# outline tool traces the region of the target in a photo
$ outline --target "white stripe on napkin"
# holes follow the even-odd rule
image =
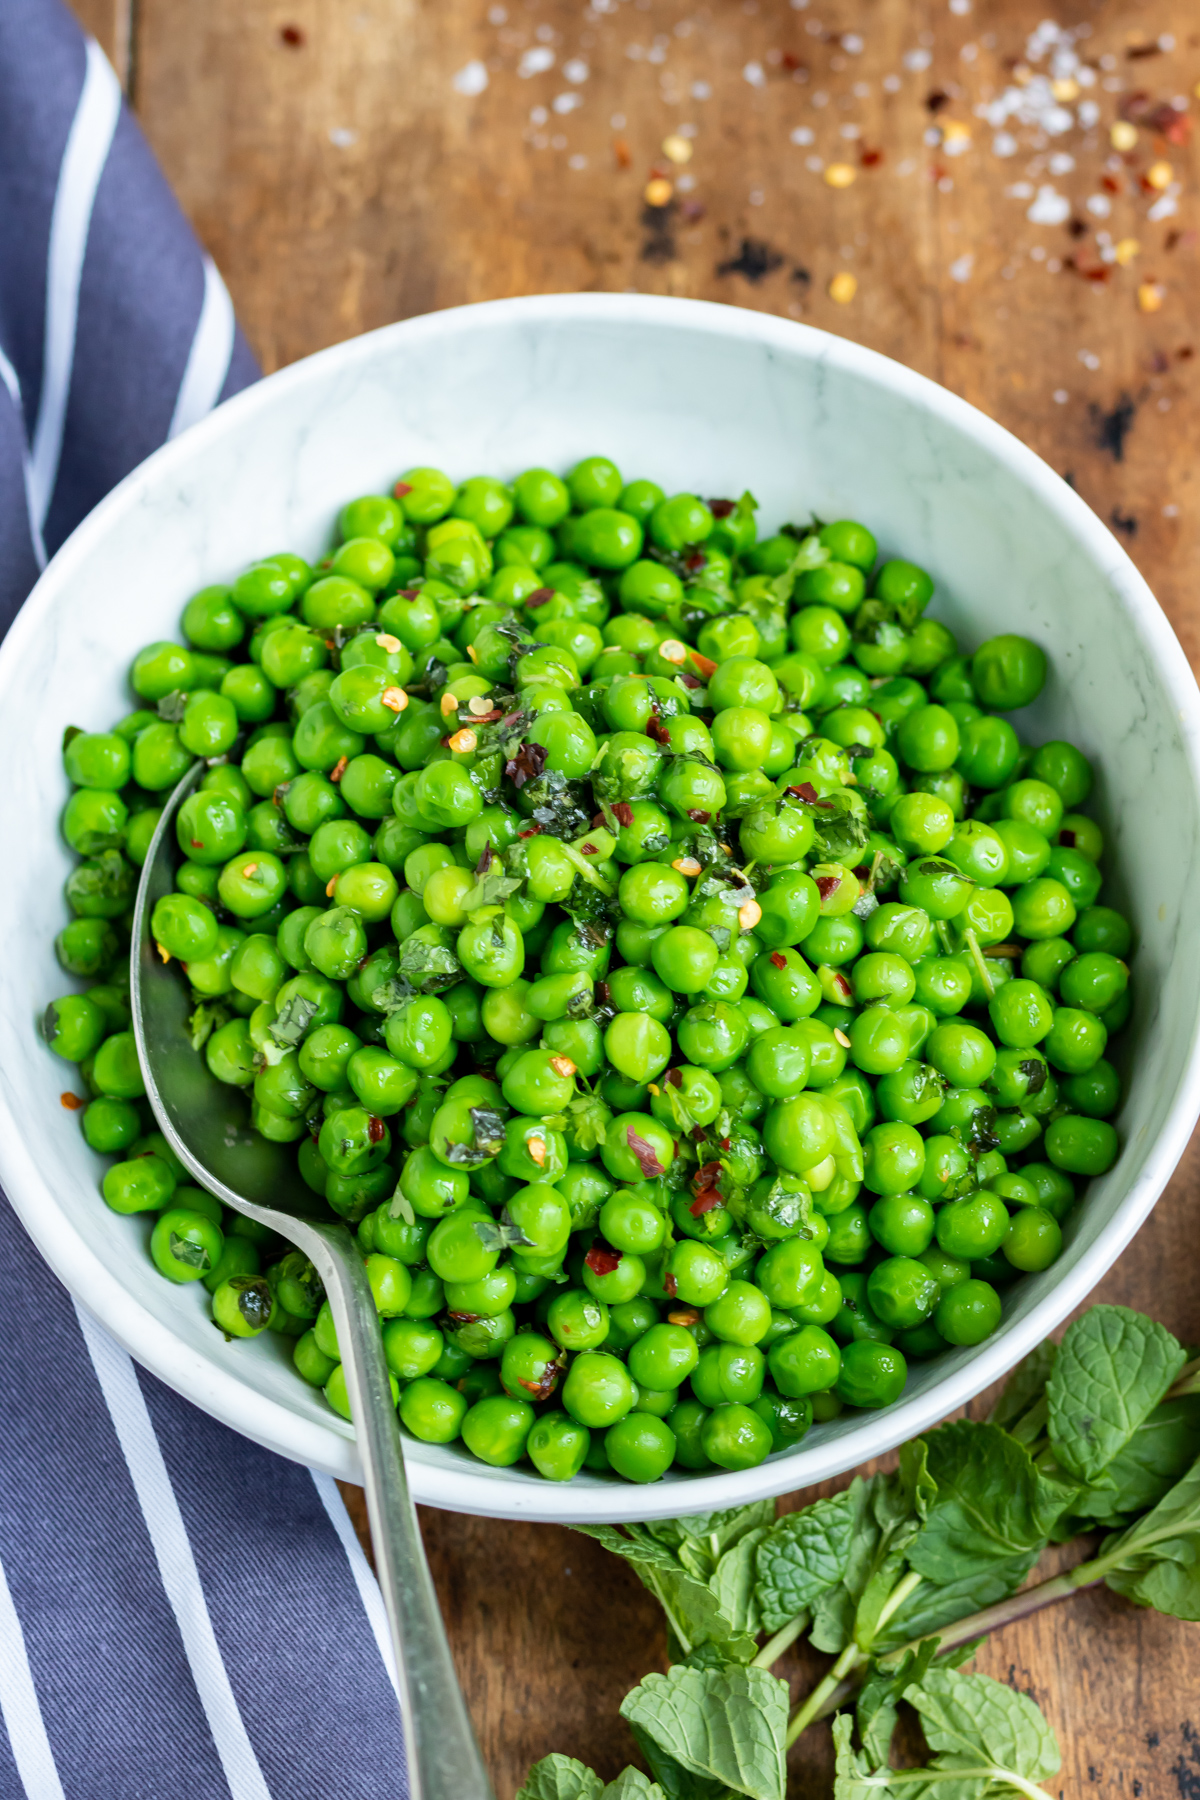
[[[40,522],[37,516],[33,492],[30,458],[26,447],[22,455],[23,472],[31,540],[38,569],[45,569],[47,557]],[[23,413],[19,379],[16,370],[0,348],[0,378],[9,394],[23,429]]]
[[[0,1563],[0,1715],[7,1730],[18,1775],[29,1800],[64,1800],[63,1790],[44,1723],[26,1651],[24,1635],[3,1568]]]
[[[131,1359],[76,1300],[75,1305],[83,1335],[147,1525],[164,1588],[176,1618],[195,1683],[233,1800],[271,1800],[267,1785],[242,1719],[216,1637],[186,1528]]]
[[[310,1469],[315,1487],[344,1551],[387,1675],[399,1699],[399,1683],[389,1623],[378,1582],[368,1562],[335,1482],[329,1475]]]
[[[225,285],[211,257],[204,255],[204,295],[199,319],[180,386],[167,438],[174,437],[207,414],[216,404],[227,375],[234,346],[235,322],[233,306]]]
[[[98,45],[89,38],[86,48],[86,71],[82,90],[63,156],[51,219],[47,275],[45,333],[41,391],[31,457],[31,485],[35,517],[40,525],[45,523],[57,478],[74,357],[81,278],[95,196],[119,118],[122,96],[116,75]]]

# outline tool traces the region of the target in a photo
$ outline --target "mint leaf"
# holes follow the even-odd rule
[[[731,1792],[724,1783],[707,1779],[686,1768],[667,1752],[647,1733],[637,1725],[630,1724],[629,1729],[653,1777],[667,1800],[725,1800]]]
[[[888,1760],[891,1742],[898,1719],[898,1704],[909,1686],[922,1680],[937,1654],[937,1641],[931,1639],[906,1654],[895,1671],[875,1669],[863,1687],[856,1702],[855,1717],[864,1755],[872,1765],[885,1764]]]
[[[612,1112],[595,1094],[579,1095],[569,1102],[567,1110],[567,1130],[581,1151],[589,1153],[597,1149],[604,1140],[613,1116]]]
[[[1035,1703],[1022,1693],[984,1675],[935,1668],[928,1671],[921,1684],[908,1687],[905,1697],[919,1713],[929,1748],[936,1753],[933,1766],[942,1771],[975,1769],[985,1762],[993,1766],[992,1780],[1002,1788],[1004,1772],[1012,1772],[1028,1782],[1038,1782],[1057,1774],[1062,1764],[1056,1737]]]
[[[1122,1533],[1104,1541],[1098,1561],[1112,1566],[1106,1577],[1107,1586],[1131,1601],[1188,1621],[1200,1621],[1200,1461],[1151,1510]]]
[[[187,693],[178,689],[172,691],[158,700],[156,710],[159,718],[171,723],[177,723],[181,721],[185,713],[188,697]]]
[[[834,1800],[877,1800],[880,1795],[886,1796],[890,1786],[886,1774],[872,1775],[868,1763],[854,1751],[852,1743],[854,1723],[850,1713],[842,1712],[834,1717],[832,1731],[836,1755],[835,1768]]]
[[[1047,1385],[1053,1372],[1059,1348],[1052,1340],[1046,1340],[1025,1357],[1011,1373],[987,1421],[1007,1430],[1023,1442],[1031,1442],[1044,1427],[1047,1409],[1045,1401]]]
[[[1153,1508],[1200,1456],[1200,1395],[1184,1395],[1162,1403],[1144,1420],[1126,1446],[1108,1466],[1096,1484],[1086,1490],[1074,1501],[1071,1514],[1055,1531],[1057,1540],[1100,1525],[1121,1530],[1128,1516]]]
[[[673,1550],[653,1537],[645,1526],[631,1525],[625,1528],[628,1535],[611,1525],[572,1527],[602,1543],[606,1548],[630,1562],[634,1572],[663,1608],[669,1629],[682,1656],[705,1644],[717,1644],[728,1661],[748,1662],[756,1652],[753,1636],[738,1628],[724,1612],[705,1579],[697,1579],[683,1565]]]
[[[411,1202],[404,1196],[399,1180],[388,1203],[388,1217],[401,1219],[411,1226],[415,1224],[416,1214]]]
[[[198,1051],[202,1049],[213,1032],[227,1022],[232,1015],[227,1007],[216,1001],[200,1001],[189,1018],[188,1027],[193,1050]]]
[[[628,1765],[615,1780],[604,1787],[600,1800],[666,1800],[663,1790],[656,1782],[652,1782],[643,1772]]]
[[[543,1758],[532,1766],[514,1800],[599,1800],[604,1786],[597,1774],[577,1759],[556,1753]]]
[[[169,1249],[172,1259],[183,1266],[200,1270],[206,1270],[212,1266],[208,1250],[203,1246],[172,1232],[169,1237]]]
[[[1138,1427],[1160,1401],[1186,1361],[1186,1353],[1171,1333],[1158,1323],[1123,1307],[1097,1305],[1073,1323],[1066,1332],[1048,1386],[1050,1441],[1058,1463],[1082,1482],[1092,1483],[1129,1441]]]
[[[754,1668],[698,1669],[676,1665],[665,1675],[651,1674],[627,1696],[620,1709],[622,1716],[645,1731],[669,1755],[701,1778],[724,1783],[727,1787],[754,1800],[784,1800],[786,1780],[784,1756],[789,1702],[787,1684],[763,1670]]]
[[[1047,1543],[1053,1525],[1073,1499],[1076,1489],[1039,1472],[1026,1449],[995,1425],[963,1420],[941,1427],[927,1438],[927,1468],[937,1487],[937,1498],[908,1555],[912,1569],[942,1585],[988,1574],[999,1563],[1026,1561],[1030,1568]]]
[[[413,932],[400,947],[398,976],[406,978],[419,993],[433,994],[442,992],[464,978],[464,971],[452,945],[451,932],[439,926],[423,926]]]
[[[285,1004],[282,1010],[268,1028],[268,1033],[278,1046],[285,1049],[293,1048],[302,1041],[312,1020],[319,1009],[317,1003],[299,994],[293,994]]]
[[[759,1544],[756,1554],[758,1580],[757,1595],[764,1630],[776,1632],[845,1578],[863,1482],[858,1478],[848,1490],[782,1517]]]
[[[505,1215],[499,1222],[493,1219],[477,1219],[472,1227],[485,1249],[499,1252],[516,1247],[528,1248],[533,1246],[533,1241]]]
[[[762,1621],[756,1598],[756,1551],[767,1534],[762,1527],[749,1532],[721,1556],[708,1584],[722,1611],[730,1620],[736,1631],[757,1635],[762,1629]]]

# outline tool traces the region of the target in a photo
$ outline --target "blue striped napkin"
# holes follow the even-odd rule
[[[0,1197],[0,1718],[0,1800],[404,1800],[407,1782],[383,1602],[333,1481],[268,1454],[205,1416],[141,1369],[55,1281]],[[198,246],[122,99],[114,71],[58,0],[0,2],[0,634],[11,621],[47,558],[95,503],[150,452],[258,376],[219,273]]]

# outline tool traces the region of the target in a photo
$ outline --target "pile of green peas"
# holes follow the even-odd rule
[[[754,502],[671,495],[593,455],[567,474],[531,468],[511,482],[411,468],[389,494],[350,501],[324,559],[275,554],[187,601],[180,641],[148,645],[129,674],[137,708],[109,731],[67,731],[64,835],[77,855],[56,955],[81,986],[47,1008],[42,1035],[87,1087],[84,1137],[111,1161],[101,1186],[109,1208],[147,1216],[149,1253],[165,1279],[204,1285],[227,1338],[283,1334],[300,1375],[349,1416],[334,1324],[308,1260],[185,1180],[148,1111],[128,1017],[128,936],[137,877],[168,792],[203,758],[204,776],[177,812],[177,890],[154,907],[152,934],[192,988],[194,1041],[216,1078],[245,1089],[255,1129],[296,1149],[304,1182],[357,1231],[407,1432],[560,1481],[587,1469],[650,1482],[671,1469],[749,1468],[843,1410],[895,1403],[912,1360],[983,1341],[1000,1323],[1006,1286],[1055,1262],[1079,1184],[1113,1166],[1121,1079],[1104,1051],[1129,1014],[1129,922],[1100,901],[1103,834],[1086,812],[1093,769],[1071,743],[1023,744],[1006,715],[1036,699],[1048,672],[1037,644],[1004,634],[965,655],[946,626],[925,616],[934,581],[851,520],[757,533]]]

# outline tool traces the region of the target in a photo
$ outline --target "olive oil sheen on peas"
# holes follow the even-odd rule
[[[358,1232],[405,1430],[501,1467],[525,1461],[550,1481],[594,1470],[645,1483],[670,1469],[749,1468],[843,1410],[894,1404],[911,1363],[993,1333],[1012,1282],[1053,1264],[1082,1185],[1114,1164],[1120,1080],[1106,1048],[1129,1014],[1129,922],[1101,900],[1103,834],[1087,812],[1091,763],[1069,742],[1025,746],[1008,718],[1041,692],[1047,659],[1034,642],[1001,634],[967,654],[927,611],[934,580],[849,519],[758,536],[755,501],[675,496],[592,455],[565,475],[529,468],[510,483],[419,468],[341,510],[336,547],[316,565],[280,552],[187,601],[179,640],[147,645],[130,670],[134,709],[109,731],[66,731],[64,836],[77,855],[56,955],[76,986],[46,1008],[45,1042],[79,1069],[86,1141],[110,1161],[100,1186],[114,1212],[145,1214],[147,1250],[165,1280],[203,1283],[227,1339],[282,1333],[300,1376],[348,1414],[335,1329],[308,1260],[186,1182],[147,1109],[128,1021],[128,952],[133,893],[164,798],[199,758],[208,766],[177,816],[177,890],[154,907],[152,935],[193,992],[192,1043],[217,1079],[243,1089],[254,1128],[295,1150],[305,1183]]]

